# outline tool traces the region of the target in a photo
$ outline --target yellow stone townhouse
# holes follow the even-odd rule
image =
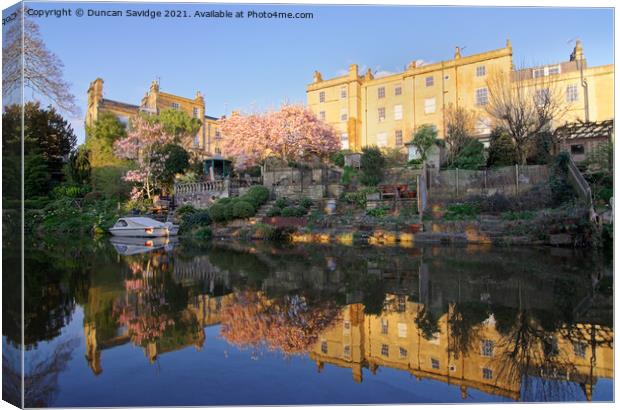
[[[87,126],[91,126],[99,117],[101,112],[110,112],[117,116],[120,121],[127,125],[129,124],[129,119],[141,112],[157,114],[164,109],[172,109],[185,111],[188,115],[201,120],[202,126],[187,149],[195,156],[202,158],[221,153],[221,137],[218,118],[206,115],[204,98],[198,90],[194,98],[188,98],[160,91],[159,83],[154,80],[139,105],[112,100],[104,97],[103,79],[97,77],[90,85],[88,91],[88,104],[85,122]]]
[[[361,75],[357,64],[349,65],[348,74],[324,80],[320,72],[315,71],[313,82],[307,86],[307,104],[317,116],[335,127],[340,134],[343,149],[357,150],[370,145],[399,148],[409,141],[416,128],[423,124],[431,124],[436,127],[439,137],[443,138],[446,127],[446,108],[452,106],[474,110],[477,118],[475,136],[486,143],[493,124],[485,109],[489,99],[488,79],[491,72],[511,73],[510,80],[520,79],[527,86],[541,79],[560,91],[567,105],[566,113],[554,123],[555,127],[573,121],[599,121],[613,119],[613,84],[614,68],[613,64],[588,68],[581,43],[577,41],[568,61],[547,65],[516,70],[513,61],[513,51],[509,39],[503,48],[467,56],[463,55],[457,46],[453,59],[430,64],[409,63],[403,72],[382,76],[374,76],[370,69]]]

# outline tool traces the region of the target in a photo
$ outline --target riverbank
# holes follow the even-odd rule
[[[320,223],[301,221],[296,224],[278,224],[279,220],[264,218],[260,220],[236,221],[230,224],[212,224],[210,229],[213,240],[285,240],[295,243],[336,243],[348,245],[397,245],[410,247],[417,243],[426,244],[477,244],[501,246],[540,246],[593,247],[600,246],[600,232],[596,225],[589,221],[585,210],[577,207],[564,207],[524,213],[484,214],[472,216],[464,216],[458,220],[451,220],[445,215],[431,216],[417,223],[399,224],[376,218],[365,218],[361,221],[350,220],[348,224],[337,224],[338,216],[323,216]]]

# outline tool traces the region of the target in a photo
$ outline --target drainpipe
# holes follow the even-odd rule
[[[583,69],[583,59],[577,61],[578,66],[579,64],[580,72],[581,83],[584,93],[584,107],[585,121],[589,123],[589,106],[588,89],[588,85],[587,81],[584,76]]]

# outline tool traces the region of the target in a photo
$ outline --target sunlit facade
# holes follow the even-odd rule
[[[185,148],[200,158],[221,153],[221,136],[218,118],[206,115],[204,98],[199,91],[193,99],[160,91],[158,81],[153,81],[149,89],[138,105],[116,101],[104,97],[104,79],[96,78],[90,85],[88,91],[87,112],[85,122],[86,126],[91,126],[99,117],[101,112],[109,112],[117,116],[122,123],[128,125],[131,118],[141,112],[153,114],[157,114],[164,109],[171,109],[185,111],[190,117],[200,119],[202,126],[198,132]]]
[[[306,89],[307,104],[317,116],[335,127],[341,137],[342,149],[360,150],[364,146],[376,145],[383,148],[401,148],[411,140],[413,132],[422,124],[431,124],[435,126],[441,139],[446,129],[446,110],[450,107],[463,107],[474,112],[476,117],[475,136],[486,143],[494,122],[485,109],[489,99],[488,77],[493,72],[503,72],[531,79],[543,77],[560,91],[567,107],[566,113],[556,120],[557,125],[576,120],[587,121],[599,121],[613,118],[613,87],[614,65],[587,67],[581,43],[578,40],[568,62],[514,70],[512,43],[508,40],[503,48],[467,56],[457,47],[452,59],[424,65],[412,60],[402,72],[386,75],[374,75],[370,69],[365,73],[359,73],[358,64],[351,64],[346,75],[325,79],[320,72],[315,71],[313,81]]]

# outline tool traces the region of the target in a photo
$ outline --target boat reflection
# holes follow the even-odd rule
[[[127,256],[154,251],[154,250],[163,249],[170,252],[178,241],[177,237],[157,237],[149,238],[127,237],[110,237],[110,242],[119,255]]]

